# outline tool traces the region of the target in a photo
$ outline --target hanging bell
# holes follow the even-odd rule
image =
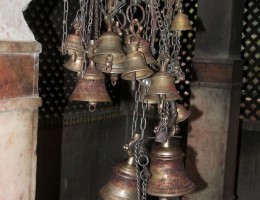
[[[177,104],[177,118],[176,122],[177,124],[185,120],[189,117],[190,117],[191,113],[191,111],[186,109],[182,104]]]
[[[148,42],[144,38],[140,38],[140,42],[138,50],[139,51],[143,53],[147,64],[158,64],[157,60],[154,58],[150,50],[150,46]]]
[[[184,169],[184,164],[183,162],[184,154],[180,148],[172,145],[169,137],[167,142],[161,145],[155,147],[150,154],[151,161],[150,169],[152,176],[148,181],[147,194],[154,196],[163,197],[175,197],[184,195],[190,193],[195,189],[195,185],[187,176]]]
[[[75,72],[79,72],[78,73],[82,71],[83,69],[83,64],[84,58],[83,54],[81,55],[76,53],[76,51],[74,51],[73,50],[72,55],[69,56],[69,60],[66,62],[65,62],[63,66],[68,69]]]
[[[93,112],[94,110],[95,112],[97,102],[111,102],[111,100],[107,92],[104,79],[104,75],[99,71],[96,69],[93,60],[89,59],[89,65],[87,69],[83,78],[78,80],[77,84],[70,98],[70,100],[81,101],[88,101],[89,103],[89,111]]]
[[[137,192],[136,168],[135,166],[134,157],[130,156],[127,162],[122,163],[117,166],[116,165],[113,169],[113,173],[109,181],[99,192],[100,197],[104,200],[136,200],[138,195]]]
[[[126,64],[126,71],[121,75],[122,79],[127,80],[138,80],[147,78],[151,76],[154,72],[147,66],[143,53],[142,53],[138,51],[139,44],[139,40],[136,36],[135,38],[136,39],[135,41],[131,40],[131,49],[127,55]]]
[[[151,77],[151,85],[148,90],[147,96],[145,96],[149,99],[153,99],[159,97],[162,99],[167,100],[176,100],[181,99],[181,97],[177,91],[177,90],[175,86],[175,82],[174,78],[171,74],[166,71],[166,67],[167,63],[165,63],[165,64],[161,66],[161,70]]]
[[[123,51],[121,41],[122,43],[122,40],[119,35],[113,32],[112,30],[111,23],[107,22],[108,26],[108,31],[103,34],[99,37],[97,47],[94,53],[93,59],[95,63],[99,64],[104,65],[106,66],[104,72],[106,73],[110,73],[114,64],[123,64],[125,61],[126,57],[124,52]]]
[[[65,48],[66,53],[69,55],[73,55],[73,54],[76,50],[77,54],[83,54],[84,48],[83,49],[82,38],[80,32],[80,27],[79,23],[75,22],[73,23],[74,31],[75,31],[74,34],[69,34],[67,37]],[[58,50],[62,51],[61,49]]]
[[[191,26],[187,15],[183,13],[181,9],[180,9],[178,13],[174,18],[173,23],[172,21],[171,31],[179,31],[192,30],[192,27]]]

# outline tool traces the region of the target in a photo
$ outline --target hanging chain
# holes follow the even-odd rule
[[[62,50],[62,54],[65,55],[66,53],[66,49],[65,49],[67,41],[67,35],[68,31],[67,24],[68,17],[69,7],[68,0],[64,0],[64,6],[63,21],[63,29],[62,44],[61,48]]]
[[[98,1],[95,1],[95,22],[94,35],[94,39],[97,40],[99,36],[99,19],[100,21],[99,14],[99,8]]]
[[[138,88],[135,93],[135,108],[133,113],[132,126],[132,138],[133,136],[136,131],[137,124],[138,118],[138,109],[140,100],[141,96],[140,98],[140,93],[141,83],[140,85],[139,83]]]
[[[93,16],[94,12],[93,11],[94,5],[94,1],[90,1],[89,10],[86,10],[86,12],[89,12],[89,17],[88,15],[89,19],[87,29],[87,33],[88,35],[86,39],[87,46],[89,43],[89,41],[91,37],[92,32]]]
[[[142,116],[140,120],[140,128],[141,132],[140,139],[136,142],[135,147],[135,162],[136,168],[137,186],[138,200],[146,200],[146,196],[147,184],[148,180],[150,177],[150,173],[148,168],[149,160],[148,156],[146,155],[145,154],[143,146],[144,142],[144,135],[146,127],[146,120],[145,113],[148,106],[147,99],[145,100],[143,97],[142,102]],[[140,87],[141,83],[139,83],[139,85],[138,89],[136,93],[137,94],[135,100],[140,99]],[[144,90],[144,96],[146,95],[148,88],[149,87],[145,87]],[[139,97],[138,99],[138,95],[139,93]],[[138,111],[137,109],[134,110]]]
[[[161,54],[165,54],[166,58],[167,57],[169,56],[169,48],[167,44],[167,32],[165,28],[167,28],[164,25],[160,12],[159,6],[160,0],[158,0],[158,3],[157,0],[153,0],[153,4],[155,11],[156,17],[161,34],[161,38],[159,42],[159,49],[160,47],[159,52]]]

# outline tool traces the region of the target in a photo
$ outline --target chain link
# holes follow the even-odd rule
[[[68,32],[67,23],[68,19],[69,5],[68,0],[64,0],[63,3],[64,1],[64,6],[63,21],[63,29],[62,44],[61,48],[62,50],[62,54],[65,55],[66,53],[66,49],[65,49],[67,41],[67,36]]]

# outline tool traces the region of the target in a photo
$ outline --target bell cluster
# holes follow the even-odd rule
[[[131,87],[135,94],[135,108],[132,127],[132,137],[129,144],[125,145],[125,149],[128,153],[128,161],[113,168],[113,174],[110,180],[100,191],[100,197],[105,200],[127,199],[131,200],[140,199],[145,200],[147,194],[166,199],[170,197],[182,196],[191,192],[195,189],[195,185],[185,174],[183,163],[184,154],[179,147],[173,145],[171,141],[179,132],[178,124],[188,118],[191,113],[182,105],[176,102],[182,98],[174,85],[183,77],[177,56],[180,48],[180,31],[191,30],[188,18],[183,12],[181,0],[166,0],[162,2],[158,0],[133,0],[129,2],[116,0],[99,1],[90,3],[80,0],[80,13],[89,13],[88,17],[96,18],[88,20],[90,24],[85,24],[86,21],[83,14],[75,20],[73,24],[74,32],[66,37],[65,42],[61,49],[62,52],[68,55],[69,59],[64,63],[64,67],[77,73],[77,85],[69,98],[73,101],[87,101],[91,112],[95,111],[98,102],[112,102],[105,88],[104,73],[109,74],[112,85],[116,85],[118,78],[132,82]],[[148,157],[144,152],[143,139],[146,126],[145,111],[152,105],[157,105],[159,116],[159,123],[154,129],[155,139],[160,145],[156,146]],[[143,114],[140,121],[141,133],[137,133],[136,128],[138,121],[138,103],[142,104]],[[105,25],[105,32],[99,36],[101,24]],[[95,25],[93,31],[91,29],[93,21]],[[88,37],[86,33],[86,28],[90,32]],[[94,31],[95,37],[89,38]],[[103,13],[99,19],[97,13]],[[96,13],[93,12],[94,5]]]

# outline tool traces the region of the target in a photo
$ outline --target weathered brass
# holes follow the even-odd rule
[[[130,156],[127,162],[122,163],[117,166],[116,165],[113,169],[113,173],[109,181],[99,192],[100,197],[104,200],[137,200],[137,196],[136,169],[134,159],[135,158]]]
[[[192,30],[192,28],[189,21],[188,16],[181,11],[183,10],[180,10],[178,14],[175,17],[172,23],[171,30],[172,31],[179,31]]]
[[[177,91],[176,87],[175,86],[175,82],[174,78],[171,74],[166,71],[166,64],[162,65],[161,70],[151,77],[151,85],[148,90],[148,92],[146,96],[149,99],[154,99],[160,97],[161,99],[170,100],[176,100],[181,99],[181,97]]]
[[[121,73],[125,72],[125,63],[120,63],[122,64],[113,64],[112,67],[111,71],[109,73],[110,73],[110,77],[112,85],[116,85],[116,83],[118,79],[118,74],[123,74]],[[106,65],[98,64],[96,64],[96,68],[100,71],[106,73],[108,73],[107,68],[108,69]]]
[[[121,75],[122,79],[127,80],[133,80],[134,77],[137,80],[144,79],[150,77],[154,72],[147,66],[143,53],[139,52],[138,50],[139,42],[139,38],[138,40],[132,41],[130,45],[132,45],[130,47],[131,49],[127,55],[126,64],[126,71]]]
[[[122,40],[119,35],[113,32],[111,27],[111,23],[108,23],[108,31],[103,34],[99,37],[97,47],[94,53],[93,59],[95,63],[103,65],[107,66],[106,67],[105,73],[110,73],[112,70],[113,65],[118,64],[122,64],[125,62],[126,58],[125,54],[122,48],[122,43],[121,45]]]
[[[65,62],[63,66],[66,68],[75,72],[81,72],[83,69],[83,64],[84,58],[82,53],[82,55],[78,55],[75,50],[74,52],[73,50],[72,55],[69,56],[69,60]]]
[[[141,34],[143,30],[143,28],[136,18],[135,20],[133,20],[130,26],[130,28],[131,34],[128,34],[125,38],[125,40],[126,50],[128,54],[131,50],[131,37],[136,36],[137,36],[139,40],[139,44],[138,51],[142,53],[143,53],[144,56],[147,64],[158,64],[156,59],[153,56],[150,49],[150,46],[147,40],[141,37]],[[137,26],[137,31],[135,31],[135,26]]]
[[[176,122],[177,124],[185,120],[189,117],[190,117],[191,113],[191,111],[186,109],[182,104],[177,104],[177,111],[178,115],[177,113],[177,118]]]
[[[166,143],[155,147],[150,154],[151,162],[150,169],[152,176],[148,181],[147,194],[154,196],[163,197],[172,197],[181,196],[187,194],[191,192],[195,189],[195,185],[187,176],[185,172],[184,167],[183,160],[184,154],[180,148],[171,144],[170,137]]]
[[[97,102],[111,102],[111,100],[107,92],[104,79],[104,75],[99,71],[96,69],[93,60],[89,59],[89,65],[87,69],[83,78],[78,80],[77,84],[70,98],[70,100],[79,101],[88,101],[89,103],[89,110],[91,111],[95,111]]]

